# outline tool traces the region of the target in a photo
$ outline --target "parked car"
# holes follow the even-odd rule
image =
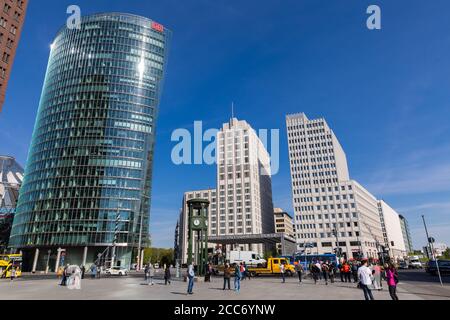
[[[399,269],[408,269],[409,267],[407,263],[405,262],[407,261],[400,261],[399,266],[398,264]]]
[[[110,268],[106,269],[105,273],[108,275],[115,275],[124,276],[128,275],[128,269],[118,266],[117,266]]]
[[[450,272],[450,260],[438,260],[438,264],[440,273],[443,274],[449,274]],[[427,273],[429,273],[432,275],[437,275],[437,271],[436,262],[435,260],[429,260],[427,264],[425,269]]]

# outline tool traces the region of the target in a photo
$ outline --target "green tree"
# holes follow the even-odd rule
[[[173,265],[174,263],[173,254],[173,249],[161,248],[145,248],[144,251],[144,258],[143,263],[145,264],[149,262],[153,264],[158,263],[162,266],[165,264],[169,264]]]
[[[445,249],[447,250],[438,258],[445,259],[450,259],[450,248]]]

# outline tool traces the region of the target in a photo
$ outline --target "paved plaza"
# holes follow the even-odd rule
[[[117,299],[164,300],[224,300],[245,299],[268,300],[363,300],[363,291],[356,288],[356,284],[341,283],[339,279],[333,284],[326,285],[322,280],[316,286],[311,279],[307,279],[300,285],[296,277],[287,278],[286,283],[281,283],[281,278],[271,277],[259,277],[241,281],[241,292],[237,293],[232,290],[222,291],[223,278],[219,277],[212,278],[212,282],[206,283],[200,281],[195,283],[193,295],[186,295],[187,283],[179,279],[173,279],[172,284],[165,286],[163,280],[158,277],[153,286],[144,284],[143,278],[138,275],[123,277],[92,279],[87,278],[83,280],[81,290],[71,290],[58,285],[59,280],[52,277],[35,275],[22,278],[12,282],[4,279],[0,280],[0,300],[51,299],[60,299],[64,300],[79,299],[93,300],[98,299],[113,300]],[[448,283],[442,288],[428,275],[423,272],[419,274],[406,274],[405,281],[399,284],[398,295],[401,300],[444,299],[450,299],[450,287]],[[373,291],[376,300],[391,300],[386,287],[381,291]],[[233,288],[233,278],[230,286]],[[407,278],[412,277],[412,282]]]

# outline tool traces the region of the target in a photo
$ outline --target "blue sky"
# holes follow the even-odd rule
[[[274,204],[292,212],[291,194],[285,125],[285,114],[303,111],[311,118],[324,116],[337,135],[347,154],[351,177],[406,216],[410,224],[415,247],[423,247],[425,240],[420,214],[426,214],[430,231],[438,241],[450,244],[450,61],[450,22],[448,15],[450,4],[447,0],[422,1],[308,0],[263,1],[211,0],[172,0],[156,1],[83,0],[57,1],[31,0],[3,111],[0,115],[0,154],[14,155],[21,164],[25,165],[47,63],[50,43],[67,18],[66,9],[71,4],[80,5],[83,15],[97,12],[122,11],[150,17],[173,31],[171,50],[159,115],[155,156],[151,219],[152,238],[155,246],[172,247],[174,230],[184,191],[215,187],[215,166],[199,165],[175,166],[171,161],[170,154],[175,143],[170,141],[171,132],[177,128],[188,128],[192,133],[194,120],[202,120],[204,128],[219,128],[230,116],[230,103],[234,100],[236,117],[247,120],[254,128],[279,128],[281,132],[280,172],[273,177]],[[382,31],[369,31],[366,27],[366,8],[371,4],[378,4],[382,11]]]

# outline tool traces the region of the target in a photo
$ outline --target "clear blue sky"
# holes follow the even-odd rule
[[[337,135],[346,152],[352,177],[407,217],[410,223],[415,247],[421,247],[425,242],[420,214],[426,214],[430,231],[439,242],[450,243],[450,27],[448,0],[421,1],[309,0],[260,1],[214,0],[115,1],[107,0],[62,1],[31,0],[3,111],[0,115],[0,154],[14,155],[21,164],[25,164],[37,110],[51,43],[55,34],[67,19],[66,8],[72,4],[79,4],[83,14],[111,11],[121,11],[147,16],[163,24],[174,32],[158,124],[154,169],[151,227],[154,246],[172,247],[174,230],[184,191],[215,186],[215,167],[203,165],[176,166],[171,162],[170,153],[174,143],[170,141],[171,132],[178,127],[192,130],[194,120],[203,120],[205,128],[219,128],[230,116],[230,103],[234,100],[236,117],[247,120],[254,128],[279,128],[281,132],[281,171],[273,177],[274,204],[292,212],[290,182],[284,116],[289,113],[304,112],[311,118],[324,116]],[[382,10],[382,31],[369,31],[366,27],[366,8],[371,4],[379,4]]]

